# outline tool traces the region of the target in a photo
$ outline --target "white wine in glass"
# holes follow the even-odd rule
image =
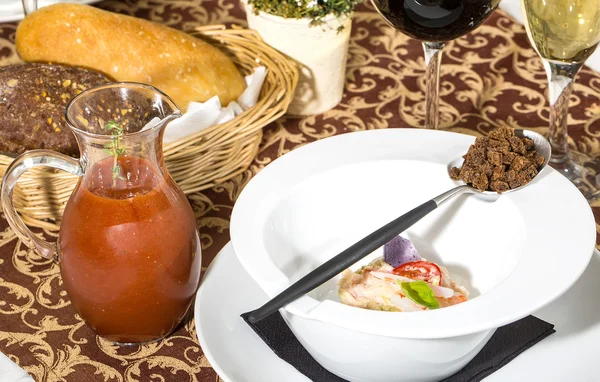
[[[552,149],[551,165],[577,185],[587,198],[593,198],[598,185],[589,177],[580,161],[593,162],[592,158],[585,158],[581,153],[576,161],[569,152],[567,128],[568,104],[575,77],[587,59],[595,50],[600,40],[600,0],[522,0],[522,8],[526,21],[525,25],[529,39],[541,58],[547,74],[549,85],[550,118],[549,139]]]

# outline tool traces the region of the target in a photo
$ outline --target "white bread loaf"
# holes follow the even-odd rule
[[[226,105],[237,98],[245,88],[244,79],[231,60],[220,50],[208,43],[183,32],[149,21],[106,11],[85,5],[61,3],[44,7],[30,14],[19,24],[16,35],[16,46],[21,58],[28,62],[49,62],[89,68],[103,73],[118,81],[132,81],[150,84],[168,94],[184,112],[190,101],[203,102],[218,94],[222,105]]]

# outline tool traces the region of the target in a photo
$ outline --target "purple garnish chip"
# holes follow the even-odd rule
[[[384,261],[395,268],[405,263],[422,260],[417,250],[411,241],[400,236],[397,236],[384,245]]]

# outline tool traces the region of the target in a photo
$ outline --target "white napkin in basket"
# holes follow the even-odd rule
[[[254,69],[253,73],[245,77],[247,87],[243,93],[238,98],[237,102],[233,101],[229,103],[226,107],[223,108],[217,95],[205,102],[190,102],[186,113],[181,117],[170,122],[165,131],[163,143],[166,144],[179,140],[209,127],[229,121],[256,104],[263,84],[266,77],[267,71],[263,65]],[[142,130],[148,129],[160,122],[159,118],[153,118]]]
[[[32,382],[34,381],[30,375],[26,371],[21,368],[5,355],[0,351],[0,381],[13,382]]]

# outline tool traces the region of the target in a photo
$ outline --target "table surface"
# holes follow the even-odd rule
[[[166,380],[219,381],[218,377],[203,355],[196,337],[191,311],[178,331],[162,342],[139,347],[119,348],[97,338],[75,313],[62,286],[58,265],[40,258],[19,242],[4,220],[0,218],[0,350],[26,370],[37,381],[83,381]],[[350,43],[345,95],[339,106],[323,115],[299,119],[283,118],[267,126],[258,156],[247,171],[222,185],[188,196],[196,214],[204,252],[204,267],[229,240],[229,220],[233,204],[242,189],[253,176],[271,161],[297,147],[322,138],[358,130],[422,126],[424,103],[424,65],[420,43],[392,30],[369,5],[360,5],[355,15]],[[502,11],[497,11],[487,23],[474,32],[447,45],[441,70],[441,128],[479,136],[502,124],[546,133],[548,124],[547,85],[541,61],[529,44],[524,28]],[[190,30],[197,26],[220,23],[245,25],[244,13],[236,0],[198,0],[194,1],[154,0],[129,0],[125,2],[115,0],[97,3],[102,8],[157,21],[179,29]],[[571,147],[594,157],[600,157],[600,75],[585,67],[578,77],[570,107],[569,130]],[[16,23],[0,23],[0,65],[18,61],[14,46]],[[526,353],[513,362],[525,362]],[[600,208],[594,208],[597,222],[600,215]]]

